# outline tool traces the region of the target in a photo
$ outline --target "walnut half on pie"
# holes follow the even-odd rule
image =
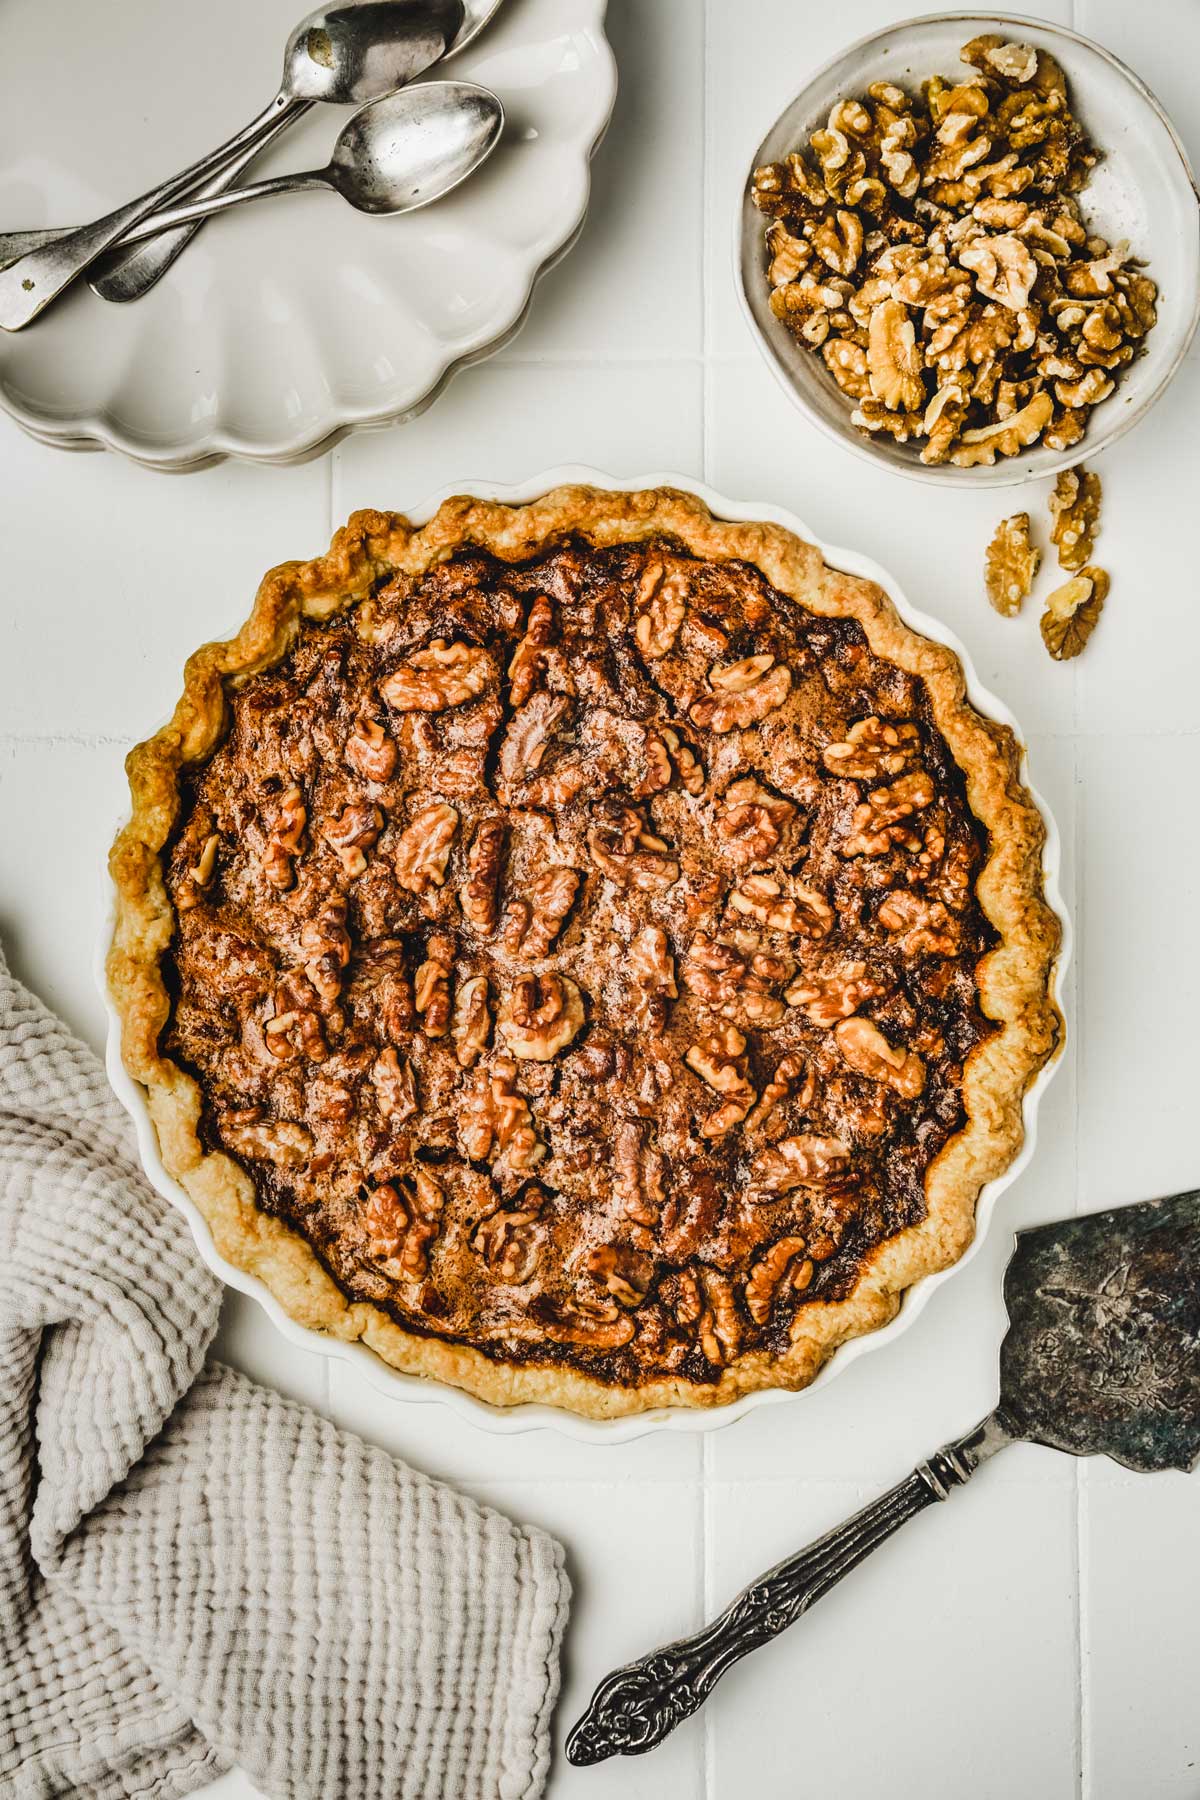
[[[839,1343],[889,1320],[912,1281],[955,1260],[971,1238],[980,1187],[1005,1169],[1022,1140],[1021,1096],[1061,1038],[1052,980],[1060,929],[1042,894],[1043,822],[1019,780],[1013,735],[971,709],[954,653],[908,630],[880,589],[827,567],[815,549],[776,525],[723,523],[689,494],[568,488],[522,508],[455,498],[419,531],[398,515],[358,513],[323,558],[270,573],[239,636],[193,656],[173,722],[129,757],[134,812],[110,859],[120,904],[109,968],[129,1071],[145,1086],[165,1163],[204,1213],[223,1257],[262,1279],[294,1318],[499,1404],[541,1399],[601,1417],[660,1405],[717,1405],[759,1386],[802,1387]]]

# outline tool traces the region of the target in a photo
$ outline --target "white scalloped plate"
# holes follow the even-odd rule
[[[142,1088],[127,1073],[120,1057],[120,1024],[104,980],[104,962],[112,934],[111,904],[99,945],[96,976],[108,1015],[107,1070],[115,1092],[134,1120],[142,1162],[153,1186],[189,1219],[201,1257],[225,1283],[257,1299],[284,1335],[304,1349],[334,1356],[357,1367],[373,1387],[407,1402],[441,1403],[485,1429],[509,1435],[547,1426],[579,1440],[624,1443],[658,1429],[691,1432],[718,1429],[762,1406],[801,1400],[859,1357],[892,1341],[910,1326],[936,1288],[970,1260],[984,1239],[1001,1193],[1020,1175],[1034,1154],[1038,1105],[1061,1057],[1042,1070],[1024,1099],[1024,1146],[1004,1175],[984,1187],[978,1200],[976,1237],[956,1264],[915,1284],[905,1295],[896,1318],[885,1328],[846,1343],[833,1354],[809,1388],[798,1392],[764,1389],[719,1408],[662,1409],[613,1420],[590,1420],[544,1404],[524,1403],[508,1409],[494,1408],[451,1386],[394,1371],[364,1345],[342,1343],[295,1324],[259,1280],[230,1265],[216,1252],[207,1222],[183,1189],[164,1168]],[[557,467],[515,487],[469,480],[444,489],[407,514],[415,523],[424,523],[451,494],[466,493],[510,503],[525,503],[568,481],[621,491],[669,485],[696,494],[718,517],[736,521],[771,520],[817,546],[829,565],[882,586],[909,627],[953,649],[965,669],[968,699],[981,712],[1021,733],[1009,709],[982,685],[960,640],[942,624],[911,605],[893,578],[869,558],[822,543],[796,515],[767,504],[731,501],[687,477],[663,473],[622,480],[588,467]],[[1062,926],[1063,940],[1055,972],[1060,1004],[1072,943],[1071,927],[1059,887],[1061,840],[1051,812],[1032,784],[1024,755],[1020,775],[1037,802],[1048,830],[1043,862],[1045,893]]]
[[[209,223],[152,293],[136,303],[110,306],[80,283],[31,328],[0,336],[0,404],[39,441],[71,449],[108,447],[156,468],[180,471],[227,455],[273,463],[296,461],[325,449],[349,430],[394,424],[424,410],[456,371],[493,353],[520,330],[537,278],[566,253],[581,229],[588,202],[590,158],[607,125],[616,91],[615,63],[603,32],[604,0],[505,0],[493,22],[446,69],[497,91],[509,119],[501,145],[478,175],[439,204],[402,218],[367,218],[331,194],[308,193],[248,206]],[[178,0],[119,0],[95,8],[5,0],[6,55],[0,59],[0,107],[11,152],[0,175],[0,222],[5,230],[86,222],[188,162],[261,109],[277,83],[285,38],[304,8],[300,0],[206,0],[201,16]],[[323,165],[347,110],[319,106],[254,165],[254,176]]]

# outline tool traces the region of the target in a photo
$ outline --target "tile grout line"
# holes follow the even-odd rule
[[[1080,1212],[1081,1097],[1085,1054],[1083,963],[1086,925],[1081,854],[1086,835],[1083,816],[1086,803],[1080,745],[1077,738],[1073,742],[1072,773],[1074,796],[1072,827],[1072,897],[1076,938],[1074,958],[1073,993],[1075,1023],[1079,1044],[1073,1075],[1074,1213]],[[1085,1656],[1087,1625],[1085,1588],[1086,1472],[1082,1459],[1077,1459],[1074,1472],[1075,1499],[1073,1528],[1076,1579],[1074,1605],[1076,1677],[1074,1722],[1077,1778],[1080,1800],[1086,1800],[1090,1784],[1088,1765],[1088,1704]],[[1078,709],[1080,674],[1076,671],[1075,700]],[[1073,19],[1078,9],[1078,0],[1072,0]]]

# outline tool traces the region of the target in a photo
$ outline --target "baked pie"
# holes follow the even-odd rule
[[[164,1162],[208,1220],[217,1248],[307,1326],[366,1343],[393,1367],[446,1380],[498,1405],[538,1399],[602,1417],[665,1405],[715,1405],[759,1387],[803,1387],[840,1342],[890,1320],[906,1287],[964,1251],[981,1186],[1006,1168],[1022,1141],[1022,1094],[1061,1040],[1052,982],[1060,928],[1042,893],[1043,822],[1020,781],[1013,733],[972,709],[954,653],[907,629],[881,589],[827,567],[813,547],[776,525],[722,522],[689,494],[565,488],[524,507],[453,498],[420,530],[398,515],[357,513],[323,558],[268,574],[242,632],[193,656],[173,722],[129,756],[133,816],[111,853],[119,910],[109,967],[128,1069],[145,1087]]]

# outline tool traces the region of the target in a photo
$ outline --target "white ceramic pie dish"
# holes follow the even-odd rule
[[[1064,452],[1036,445],[1019,455],[969,469],[921,464],[918,446],[899,444],[883,434],[865,435],[850,422],[852,408],[820,358],[793,336],[770,310],[763,251],[765,220],[745,188],[734,231],[735,279],[744,313],[761,351],[784,391],[819,430],[872,463],[944,487],[1006,487],[1044,478],[1095,455],[1145,416],[1183,361],[1200,317],[1200,197],[1184,146],[1158,100],[1132,70],[1099,44],[1051,22],[1000,13],[955,12],[908,19],[856,42],[814,74],[747,158],[747,173],[805,143],[838,99],[861,95],[872,81],[891,80],[913,92],[932,74],[967,76],[958,52],[973,36],[992,31],[1049,51],[1064,70],[1075,112],[1104,156],[1080,197],[1085,219],[1113,243],[1126,238],[1159,285],[1158,322],[1145,339],[1144,351],[1123,371],[1112,396],[1095,409],[1084,440]]]
[[[314,455],[351,430],[391,425],[425,410],[455,372],[496,352],[520,330],[538,278],[568,251],[582,227],[589,197],[590,159],[605,130],[616,93],[616,66],[602,29],[606,0],[505,0],[493,21],[446,69],[497,91],[506,106],[507,131],[485,169],[442,202],[402,218],[366,218],[330,194],[305,194],[238,209],[207,225],[150,295],[129,305],[105,304],[80,283],[31,328],[0,336],[0,404],[31,436],[64,449],[114,449],[156,469],[185,470],[224,456],[281,464]],[[86,222],[193,159],[261,109],[278,78],[285,38],[304,8],[299,0],[206,0],[203,31],[181,0],[121,0],[93,8],[5,0],[6,54],[0,61],[0,110],[12,150],[0,171],[0,220],[5,230]],[[254,177],[323,165],[348,110],[322,105],[252,166]]]
[[[897,1316],[886,1328],[850,1341],[834,1353],[810,1387],[797,1393],[779,1389],[759,1390],[721,1408],[664,1409],[610,1420],[591,1420],[545,1404],[526,1403],[507,1409],[495,1408],[454,1387],[394,1371],[362,1343],[347,1344],[312,1331],[291,1320],[261,1281],[232,1266],[216,1252],[207,1222],[179,1183],[164,1168],[143,1090],[126,1071],[120,1057],[120,1023],[104,979],[104,961],[111,941],[112,921],[107,916],[98,946],[97,977],[109,1020],[105,1061],[112,1087],[134,1121],[142,1163],[152,1186],[187,1217],[202,1259],[225,1283],[255,1298],[286,1337],[305,1350],[339,1358],[355,1367],[374,1388],[407,1402],[443,1404],[485,1429],[509,1435],[547,1426],[582,1441],[624,1443],[656,1430],[694,1432],[718,1429],[760,1407],[798,1399],[826,1383],[859,1356],[881,1347],[909,1328],[935,1288],[965,1264],[983,1242],[1000,1195],[1022,1172],[1034,1153],[1038,1104],[1061,1058],[1043,1068],[1023,1101],[1025,1137],[1021,1151],[1003,1176],[985,1186],[978,1201],[976,1237],[957,1264],[922,1280],[906,1293]],[[797,516],[774,506],[729,500],[685,476],[656,474],[621,479],[584,466],[555,468],[514,487],[469,479],[440,491],[419,506],[405,509],[412,521],[423,524],[449,495],[465,492],[504,502],[525,503],[566,482],[577,482],[612,490],[672,486],[696,494],[719,518],[773,521],[815,545],[832,566],[882,586],[909,627],[952,648],[963,663],[969,700],[981,712],[1021,733],[1009,709],[980,683],[964,647],[953,633],[911,604],[890,574],[866,556],[823,544]],[[1063,939],[1055,973],[1059,1001],[1071,952],[1071,927],[1059,887],[1061,844],[1055,820],[1032,782],[1023,756],[1021,774],[1040,809],[1048,830],[1043,864],[1046,898],[1062,923]]]

